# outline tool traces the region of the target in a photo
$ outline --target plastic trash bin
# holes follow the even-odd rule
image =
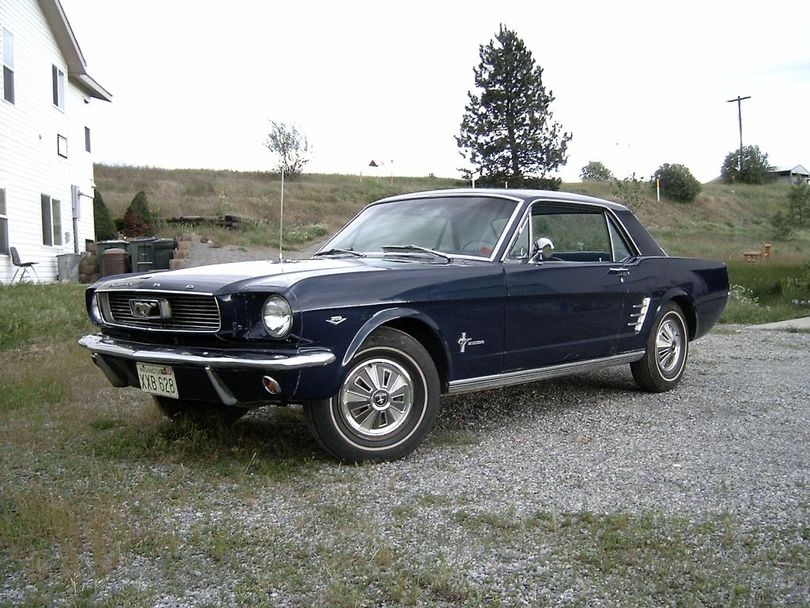
[[[126,273],[129,259],[126,249],[116,248],[111,248],[104,251],[101,258],[101,265],[104,269],[101,274],[107,276]]]
[[[113,274],[118,274],[118,272],[114,273],[109,271],[105,268],[105,258],[104,253],[111,249],[122,249],[128,256],[129,248],[129,243],[124,240],[110,240],[106,241],[97,242],[97,258],[99,262],[99,271],[102,276],[107,276]],[[124,267],[124,270],[119,271],[124,273],[129,272],[129,262],[127,257]],[[120,267],[116,262],[116,268]]]
[[[156,239],[153,237],[142,237],[129,240],[130,248],[129,250],[130,254],[132,272],[147,272],[152,270],[154,265],[154,244]]]
[[[176,243],[174,239],[166,238],[159,238],[154,241],[154,246],[153,269],[169,269],[170,265],[170,261],[173,257],[173,252],[176,246]]]

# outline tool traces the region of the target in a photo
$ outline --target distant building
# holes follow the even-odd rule
[[[810,171],[809,171],[801,165],[796,165],[792,167],[775,167],[768,173],[778,181],[781,182],[796,184],[804,182],[810,182]]]
[[[0,62],[2,66],[0,109],[0,283],[9,282],[15,271],[10,255],[10,247],[15,247],[24,262],[37,262],[37,273],[42,281],[55,281],[57,273],[56,255],[84,250],[85,239],[94,239],[94,228],[92,198],[94,182],[91,150],[92,100],[111,101],[111,95],[87,73],[85,60],[59,0],[15,0],[0,2]]]

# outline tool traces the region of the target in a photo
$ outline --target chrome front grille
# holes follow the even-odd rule
[[[177,293],[154,291],[133,291],[116,290],[98,293],[100,306],[105,321],[112,325],[147,330],[204,333],[213,333],[219,331],[221,324],[219,307],[216,299],[212,295],[204,294]],[[136,316],[139,307],[138,302],[142,305],[155,304],[150,312],[146,312],[149,306],[142,306],[144,318]]]

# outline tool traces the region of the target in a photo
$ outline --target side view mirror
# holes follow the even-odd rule
[[[551,258],[554,247],[553,242],[549,239],[545,237],[541,237],[534,242],[532,249],[532,254],[529,260],[529,263],[536,263]]]

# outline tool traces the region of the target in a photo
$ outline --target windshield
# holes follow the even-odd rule
[[[383,252],[385,248],[397,248],[400,253],[407,251],[418,254],[420,248],[441,252],[446,254],[489,258],[497,244],[518,202],[508,199],[472,196],[468,197],[453,197],[449,196],[396,201],[374,205],[365,209],[327,244],[323,250],[349,250],[357,252]]]

